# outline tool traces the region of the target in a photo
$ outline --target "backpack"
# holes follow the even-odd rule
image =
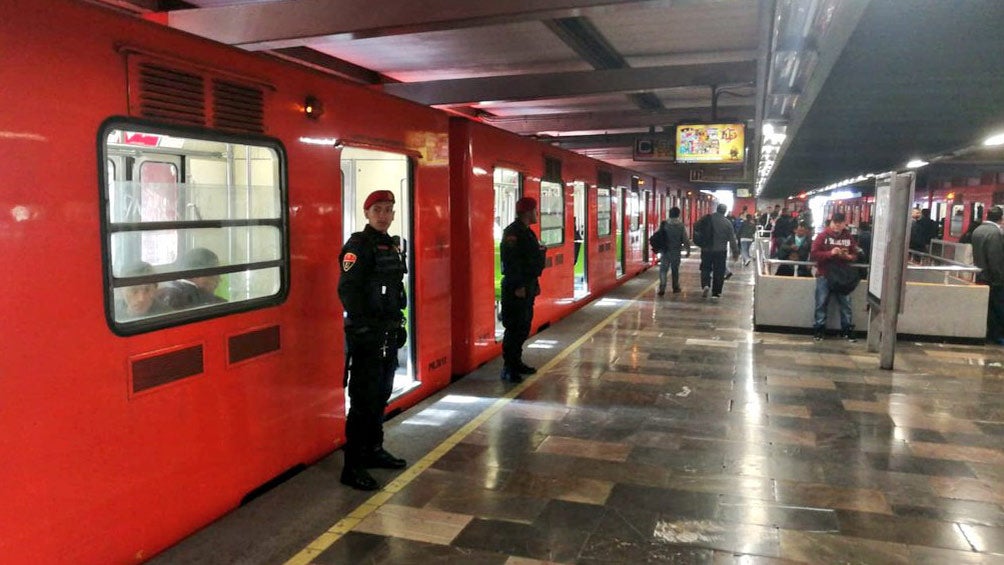
[[[849,266],[848,262],[842,261],[831,261],[827,267],[826,279],[830,291],[837,294],[846,295],[852,293],[857,286],[860,280],[860,274],[858,269]]]
[[[649,243],[652,250],[658,253],[662,253],[666,251],[667,241],[667,235],[661,225],[655,232],[653,232],[649,239]]]
[[[706,214],[694,225],[693,234],[693,241],[696,246],[704,248],[713,244],[712,218],[710,214]]]

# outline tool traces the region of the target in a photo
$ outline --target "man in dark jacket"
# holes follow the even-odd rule
[[[522,374],[534,374],[536,369],[524,363],[522,356],[522,348],[531,331],[534,301],[540,290],[538,279],[545,267],[545,250],[530,227],[537,222],[537,202],[532,198],[525,197],[516,202],[517,218],[503,232],[500,248],[503,277],[501,283],[501,317],[505,331],[502,344],[504,365],[500,376],[502,380],[517,383],[522,381]]]
[[[999,206],[994,206],[987,213],[986,220],[974,230],[972,236],[973,258],[974,264],[982,269],[977,276],[977,283],[989,286],[987,328],[987,340],[994,343],[1004,345],[1004,238],[1001,225],[1004,212]]]
[[[924,209],[920,211],[920,216],[914,220],[911,227],[910,240],[909,248],[912,250],[923,252],[927,252],[930,241],[937,237],[939,229],[937,223],[930,218],[931,209]]]
[[[739,249],[734,229],[731,223],[724,215],[728,207],[724,204],[719,204],[715,213],[710,215],[711,237],[706,238],[701,250],[701,261],[700,270],[701,274],[702,296],[706,298],[710,291],[712,298],[717,299],[721,295],[726,276],[728,252],[731,246],[732,255],[734,259],[738,257]]]
[[[827,274],[834,262],[853,263],[858,257],[858,246],[846,226],[846,215],[841,212],[835,212],[823,232],[817,235],[812,245],[810,255],[811,259],[816,262],[816,280],[814,326],[814,341],[823,340],[827,319],[827,313],[830,296],[835,296],[838,302],[843,337],[849,341],[854,342],[852,318],[851,299],[849,294],[842,294],[830,291]]]
[[[667,280],[667,271],[672,270],[672,289],[673,293],[681,292],[679,281],[679,270],[681,259],[681,251],[685,250],[688,258],[690,257],[690,240],[687,236],[685,227],[680,219],[681,209],[673,206],[669,212],[669,219],[662,222],[659,229],[664,231],[666,238],[666,249],[662,253],[660,261],[658,296],[664,296]]]
[[[389,236],[387,231],[394,219],[394,194],[387,189],[371,192],[364,202],[364,214],[368,221],[363,231],[354,233],[341,250],[339,261],[342,271],[338,285],[338,293],[346,314],[344,323],[347,343],[347,368],[350,406],[346,423],[345,463],[341,477],[342,483],[361,490],[376,490],[380,486],[366,468],[400,469],[406,467],[406,461],[392,455],[383,448],[383,427],[384,411],[392,391],[394,376],[398,363],[397,351],[407,340],[402,311],[407,305],[403,279],[407,269],[397,238]]]

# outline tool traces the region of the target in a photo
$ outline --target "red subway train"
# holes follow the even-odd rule
[[[960,168],[940,168],[936,165],[931,165],[915,188],[912,208],[931,209],[931,218],[940,225],[939,238],[951,242],[958,242],[961,236],[975,224],[984,220],[986,210],[995,205],[1004,205],[1004,173],[985,171],[974,168],[960,173]],[[823,206],[826,219],[835,212],[844,212],[851,224],[855,226],[864,221],[871,222],[874,214],[875,200],[871,190],[864,190],[860,196],[830,200]]]
[[[549,253],[533,329],[537,331],[647,268],[652,260],[646,238],[673,205],[682,206],[689,221],[708,210],[710,199],[601,162],[270,58],[234,49],[97,6],[69,0],[10,0],[0,5],[0,46],[3,52],[0,133],[5,165],[0,171],[0,253],[6,260],[0,338],[6,347],[0,363],[0,447],[0,551],[5,561],[97,563],[143,561],[233,508],[258,488],[332,452],[344,442],[345,407],[342,308],[337,299],[338,251],[349,234],[363,227],[362,202],[372,189],[393,190],[399,212],[391,231],[406,241],[409,334],[389,411],[403,410],[499,354],[497,232],[512,219],[515,200],[524,195],[540,199],[539,234]],[[165,309],[150,296],[180,285],[207,298],[196,304]]]

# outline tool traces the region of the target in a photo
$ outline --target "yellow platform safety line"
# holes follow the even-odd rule
[[[659,281],[654,281],[622,306],[564,349],[548,362],[535,374],[513,388],[474,418],[434,448],[422,458],[404,471],[393,480],[342,519],[329,528],[286,562],[286,565],[307,565],[317,556],[330,547],[345,534],[351,531],[364,519],[386,503],[392,496],[400,491],[481,425],[501,410],[547,372],[630,307],[632,303],[654,287]]]

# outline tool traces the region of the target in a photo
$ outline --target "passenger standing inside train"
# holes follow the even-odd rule
[[[504,365],[500,376],[502,380],[515,383],[522,382],[522,374],[534,374],[536,369],[524,363],[522,356],[522,348],[531,331],[534,301],[540,290],[538,279],[545,266],[545,250],[529,227],[537,222],[537,203],[533,198],[525,197],[516,202],[517,219],[504,229],[500,250],[503,277],[501,283],[502,292],[501,303],[502,322],[505,329],[502,348]]]
[[[346,425],[345,463],[341,476],[342,483],[360,490],[375,490],[380,486],[366,469],[373,468],[400,469],[406,467],[406,461],[391,454],[383,448],[383,422],[385,408],[392,392],[395,371],[398,366],[397,350],[403,346],[407,338],[402,310],[407,306],[403,278],[407,270],[397,237],[390,237],[387,232],[395,217],[395,195],[389,190],[377,190],[368,195],[364,203],[364,214],[368,222],[363,231],[354,233],[342,248],[339,259],[342,271],[338,286],[338,294],[345,310],[345,331],[347,343],[346,373],[350,404]]]
[[[713,300],[719,298],[722,293],[725,279],[730,277],[732,273],[727,273],[727,262],[730,245],[733,259],[737,259],[739,255],[739,248],[735,232],[731,223],[725,216],[727,209],[726,204],[718,204],[715,214],[710,214],[710,237],[706,238],[701,250],[701,257],[700,272],[703,297],[707,298],[710,291]]]
[[[660,228],[666,234],[666,248],[660,259],[658,296],[664,296],[667,282],[667,271],[671,271],[672,290],[673,294],[681,292],[679,281],[679,270],[681,259],[681,252],[685,250],[688,258],[690,257],[690,250],[691,242],[687,235],[685,226],[680,219],[681,212],[680,208],[673,206],[669,212],[669,219],[661,223]]]
[[[846,215],[841,212],[836,212],[832,216],[825,229],[817,235],[812,244],[810,256],[816,263],[816,276],[814,330],[814,341],[823,340],[826,326],[829,300],[832,295],[836,297],[839,307],[842,335],[847,341],[854,342],[851,303],[850,294],[831,292],[827,276],[828,270],[837,262],[848,264],[857,260],[858,250],[855,240],[846,226]]]
[[[989,286],[987,328],[987,341],[1004,346],[1004,237],[1001,224],[1004,212],[1000,206],[994,206],[987,212],[986,221],[982,222],[973,232],[971,242],[973,249],[973,263],[982,270],[976,277],[977,283]]]

